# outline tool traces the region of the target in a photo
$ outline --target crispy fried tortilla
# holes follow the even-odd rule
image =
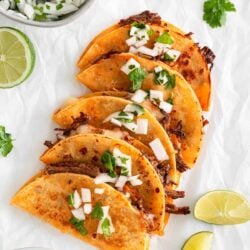
[[[131,206],[127,199],[123,195],[106,184],[100,184],[96,185],[92,179],[84,175],[68,174],[55,174],[53,175],[47,175],[35,178],[19,190],[16,195],[12,198],[11,204],[20,208],[57,228],[64,233],[70,234],[100,249],[111,250],[121,249],[126,250],[148,250],[149,238],[146,233],[146,231],[141,214]],[[88,233],[84,236],[69,222],[72,217],[71,209],[68,203],[68,195],[76,190],[80,193],[81,188],[86,188],[91,190],[93,207],[98,201],[104,206],[110,206],[109,212],[115,231],[110,237],[106,237],[101,234],[97,234],[98,220],[92,219],[90,215],[87,215],[85,220],[84,225]],[[94,188],[104,188],[104,195],[95,194]]]
[[[178,153],[177,157],[179,159],[177,167],[181,172],[184,164],[191,168],[197,159],[201,144],[202,138],[202,111],[198,101],[194,93],[182,76],[168,66],[162,63],[142,58],[129,53],[114,54],[110,58],[101,60],[100,62],[89,67],[78,75],[78,79],[93,91],[108,91],[112,90],[129,91],[131,83],[127,75],[120,70],[123,65],[131,58],[135,59],[148,73],[146,78],[143,82],[141,88],[146,91],[151,90],[159,90],[164,92],[164,101],[171,97],[173,98],[173,109],[171,113],[166,115],[162,114],[156,106],[151,104],[147,99],[142,105],[147,107],[163,125],[167,131]],[[153,71],[158,66],[160,66],[171,74],[176,75],[176,86],[172,89],[168,89],[164,86],[155,84]],[[128,93],[113,92],[106,93],[108,94],[125,98],[129,98]],[[100,93],[94,94],[93,95],[100,95]]]
[[[55,171],[61,172],[60,167],[64,166],[65,172],[70,172],[74,170],[67,170],[70,166],[74,167],[75,164],[79,163],[86,165],[79,165],[77,166],[80,170],[84,168],[88,167],[87,172],[83,173],[92,176],[97,176],[105,170],[104,166],[101,160],[101,156],[106,150],[111,152],[117,147],[122,153],[131,156],[132,166],[132,176],[139,175],[139,179],[143,182],[138,186],[129,186],[125,185],[123,188],[123,192],[128,192],[131,196],[136,193],[135,206],[138,207],[145,216],[148,226],[147,227],[149,232],[153,232],[161,234],[164,227],[165,205],[164,189],[158,175],[148,160],[144,157],[142,153],[135,148],[124,141],[97,134],[82,134],[80,135],[72,136],[59,142],[47,151],[41,156],[41,160],[47,165],[53,166]],[[153,220],[147,220],[149,214],[153,214]]]
[[[129,31],[133,22],[144,23],[150,25],[154,32],[154,34],[150,36],[150,39],[146,45],[149,48],[153,48],[155,42],[158,36],[164,32],[168,32],[174,40],[173,49],[180,51],[181,55],[176,62],[169,62],[163,61],[183,75],[195,92],[199,100],[203,110],[208,110],[210,101],[211,87],[210,71],[207,62],[212,63],[212,61],[204,57],[208,54],[201,52],[205,50],[199,48],[198,44],[191,39],[190,35],[186,35],[178,28],[166,22],[160,20],[160,17],[155,15],[152,18],[152,13],[144,12],[144,14],[134,16],[134,17],[123,20],[119,23],[109,28],[96,36],[84,52],[78,62],[78,66],[82,71],[102,58],[106,58],[111,54],[116,53],[127,52],[129,51],[129,47],[126,42],[129,37]],[[143,57],[143,54],[139,55]]]

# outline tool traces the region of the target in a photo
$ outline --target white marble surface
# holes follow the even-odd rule
[[[15,139],[13,152],[7,158],[0,158],[0,250],[10,250],[16,248],[36,246],[50,248],[56,250],[87,250],[93,248],[67,235],[62,234],[50,226],[9,205],[10,198],[23,183],[43,166],[39,161],[39,155],[44,151],[43,140],[53,138],[53,129],[55,125],[50,118],[53,111],[69,96],[78,96],[86,93],[87,89],[80,85],[74,78],[77,69],[75,65],[79,56],[90,40],[100,31],[122,18],[142,11],[146,9],[157,12],[165,19],[179,26],[188,32],[193,30],[195,39],[203,45],[207,45],[213,49],[217,56],[212,76],[213,80],[213,87],[211,115],[209,127],[200,156],[195,168],[184,175],[181,186],[187,193],[186,198],[179,201],[178,204],[189,205],[193,208],[198,197],[206,192],[216,189],[232,189],[241,193],[250,199],[250,120],[249,116],[250,102],[250,2],[246,0],[234,0],[238,12],[228,15],[227,25],[219,29],[211,29],[202,20],[202,0],[191,1],[185,0],[139,0],[135,1],[123,0],[97,0],[87,12],[72,23],[63,27],[48,29],[27,26],[13,22],[0,15],[0,25],[15,27],[24,31],[34,43],[37,56],[35,71],[26,83],[14,88],[6,90],[0,90],[0,124],[4,124]],[[215,236],[213,250],[250,250],[250,223],[234,226],[213,226],[195,220],[192,215],[186,216],[172,216],[164,237],[152,239],[152,250],[179,250],[186,239],[192,234],[198,231],[207,230],[213,231]]]

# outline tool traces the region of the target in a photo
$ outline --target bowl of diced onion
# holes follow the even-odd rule
[[[95,0],[0,0],[0,13],[9,18],[18,22],[24,23],[30,25],[42,27],[54,27],[63,25],[69,23],[80,15],[87,10],[94,1]]]

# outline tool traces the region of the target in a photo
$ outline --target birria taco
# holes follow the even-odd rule
[[[140,104],[150,110],[162,125],[167,132],[172,141],[174,147],[177,152],[176,156],[177,162],[177,169],[182,172],[193,166],[198,156],[202,139],[202,111],[197,98],[191,88],[182,76],[165,64],[139,57],[129,53],[122,53],[113,55],[106,59],[101,60],[80,73],[77,78],[93,91],[110,91],[105,95],[112,95],[130,99]],[[118,91],[130,91],[135,90],[135,94],[123,93]],[[94,93],[87,96],[99,95],[104,93]],[[129,68],[132,68],[131,73]]]
[[[96,184],[92,178],[84,175],[59,173],[60,174],[44,175],[36,176],[32,180],[22,187],[12,199],[11,204],[20,208],[52,225],[64,233],[67,233],[99,248],[105,250],[114,250],[118,249],[129,250],[148,250],[149,246],[149,237],[146,232],[144,221],[140,213],[135,209],[131,205],[126,197],[106,184]]]
[[[78,65],[81,70],[84,70],[101,59],[109,57],[110,54],[125,52],[130,52],[148,58],[161,61],[169,65],[183,75],[195,92],[199,100],[203,110],[208,110],[210,101],[211,86],[210,73],[208,65],[213,63],[214,55],[212,51],[207,47],[200,49],[197,43],[194,42],[191,38],[192,33],[184,34],[181,30],[174,26],[161,20],[161,18],[157,15],[147,11],[138,15],[122,20],[117,24],[104,31],[95,38],[86,49],[79,60]]]
[[[42,155],[41,160],[46,164],[45,173],[52,174],[62,172],[69,172],[87,175],[95,178],[95,184],[108,182],[109,184],[126,195],[128,195],[131,202],[144,216],[148,232],[161,234],[165,224],[165,193],[159,177],[156,171],[144,155],[138,150],[124,141],[98,134],[82,134],[69,137],[60,141]]]

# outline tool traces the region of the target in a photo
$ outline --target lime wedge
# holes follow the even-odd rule
[[[192,236],[188,238],[188,239],[184,244],[182,248],[182,250],[210,250],[212,249],[213,233],[208,231],[203,231],[192,235]]]
[[[34,48],[31,42],[25,34],[18,30],[13,28],[7,27],[0,27],[0,88],[10,88],[15,86],[21,83],[29,77],[33,70],[35,61],[35,53]]]
[[[235,192],[231,191],[223,191],[217,190],[219,191],[213,191],[206,194],[200,198],[197,202],[195,206],[194,213],[195,218],[204,221],[208,223],[220,225],[229,225],[238,224],[246,222],[250,219],[250,203],[241,195]]]

